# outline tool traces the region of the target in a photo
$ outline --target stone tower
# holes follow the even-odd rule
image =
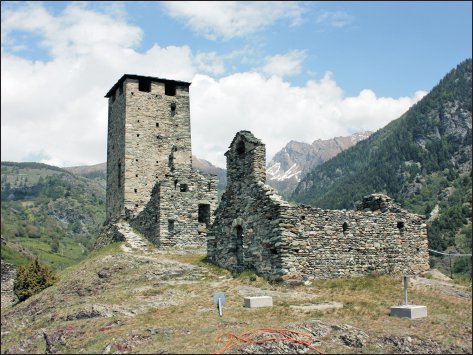
[[[124,74],[105,96],[109,99],[108,120],[106,217],[108,221],[127,218],[133,226],[141,230],[147,238],[159,245],[195,245],[205,243],[205,227],[211,223],[211,212],[216,208],[216,177],[204,176],[192,169],[191,134],[190,120],[189,89],[190,83],[145,76]]]

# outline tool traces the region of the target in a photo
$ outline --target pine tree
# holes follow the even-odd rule
[[[40,292],[46,288],[52,285],[57,281],[57,277],[53,273],[48,267],[48,266],[40,263],[37,256],[34,261],[25,266],[21,266],[18,268],[17,275],[14,285],[14,291],[21,302],[32,296]]]

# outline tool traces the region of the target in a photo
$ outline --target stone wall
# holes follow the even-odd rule
[[[106,223],[101,230],[96,239],[93,249],[97,250],[110,244],[117,242],[122,242],[127,241],[125,237],[120,231],[118,227],[115,223]],[[119,219],[114,221],[118,222]]]
[[[107,160],[107,219],[110,223],[119,218],[125,218],[153,242],[161,246],[190,245],[205,245],[206,225],[212,222],[213,218],[209,217],[206,222],[199,222],[199,205],[207,205],[207,214],[211,216],[216,207],[217,197],[217,185],[215,177],[201,175],[192,169],[191,135],[189,97],[189,83],[157,78],[125,74],[106,95],[109,99],[109,122]],[[169,234],[170,226],[174,230]]]
[[[125,129],[125,97],[122,90],[117,90],[113,98],[109,98],[108,107],[108,133],[107,156],[107,177],[106,200],[106,219],[118,219],[124,212],[124,176],[123,172],[125,167],[125,143],[124,139]]]
[[[389,211],[350,211],[326,210],[304,206],[289,208],[286,214],[290,216],[282,226],[286,237],[279,246],[282,260],[282,273],[287,278],[310,280],[316,278],[324,278],[354,276],[364,275],[372,273],[385,274],[416,274],[428,269],[427,235],[425,219],[421,216],[402,211],[394,213]]]
[[[214,220],[213,212],[217,204],[217,194],[216,190],[217,178],[212,175],[203,175],[193,169],[188,175],[182,174],[169,175],[158,183],[152,191],[151,198],[144,210],[135,217],[131,218],[130,224],[156,245],[162,247],[195,247],[205,245],[208,226],[212,224]]]
[[[250,132],[248,131],[240,131],[235,137],[230,145],[231,149],[225,153],[227,160],[227,184],[255,181],[266,182],[266,156],[265,145]]]
[[[427,231],[424,217],[404,211],[390,201],[389,197],[379,194],[367,196],[356,211],[324,210],[307,206],[292,206],[281,199],[272,188],[261,181],[262,171],[252,171],[253,167],[264,166],[264,145],[249,132],[243,131],[238,133],[226,154],[229,184],[216,211],[215,224],[210,228],[207,242],[209,259],[215,263],[236,272],[246,269],[255,269],[257,273],[270,280],[290,280],[303,281],[313,279],[364,275],[372,273],[385,274],[415,274],[428,269]]]
[[[238,273],[244,269],[255,269],[257,273],[271,279],[275,279],[280,276],[282,267],[279,247],[283,238],[279,217],[284,209],[290,206],[282,200],[270,186],[264,184],[265,175],[265,145],[248,131],[241,131],[236,136],[226,154],[227,160],[227,187],[216,210],[215,222],[209,230],[207,244],[207,253],[210,260],[219,265]]]
[[[245,269],[255,269],[257,273],[271,279],[276,279],[280,276],[282,267],[282,260],[279,246],[284,238],[279,218],[283,209],[289,205],[274,199],[277,195],[272,193],[272,188],[261,182],[257,185],[241,184],[238,188],[227,190],[223,195],[219,206],[217,207],[215,221],[208,233],[207,248],[208,258],[213,262],[234,272],[240,272]]]

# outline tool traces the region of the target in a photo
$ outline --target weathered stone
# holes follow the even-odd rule
[[[189,100],[189,83],[134,75],[124,75],[105,96],[109,98],[109,116],[107,162],[107,225],[99,240],[99,244],[123,239],[112,223],[124,218],[154,244],[163,247],[202,245],[207,240],[208,258],[217,264],[237,272],[246,269],[252,269],[269,280],[300,282],[307,279],[369,274],[375,272],[382,274],[414,274],[428,269],[427,234],[424,217],[406,212],[393,203],[388,196],[377,194],[366,196],[355,211],[324,210],[303,205],[293,206],[282,200],[272,188],[266,184],[265,145],[248,131],[238,132],[227,151],[227,188],[217,209],[216,176],[204,176],[192,169]]]
[[[204,176],[192,168],[189,98],[189,87],[190,83],[143,76],[125,74],[106,95],[109,101],[107,164],[107,222],[112,223],[121,218],[125,218],[150,241],[159,246],[205,246],[205,230],[213,222],[213,213],[217,204],[217,177],[212,175]]]
[[[208,258],[215,263],[236,272],[246,269],[253,269],[266,279],[297,282],[309,279],[367,275],[374,272],[381,274],[413,274],[429,269],[425,217],[400,210],[387,195],[377,194],[366,196],[357,211],[324,210],[303,205],[291,206],[276,196],[276,192],[265,184],[265,145],[248,131],[242,131],[237,133],[226,153],[228,186],[217,209],[214,224],[209,228],[207,242]],[[376,213],[381,209],[385,209],[385,213]],[[247,249],[251,244],[251,254]]]

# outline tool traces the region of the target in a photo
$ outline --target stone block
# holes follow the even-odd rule
[[[391,307],[391,310],[390,315],[405,318],[414,319],[427,317],[427,308],[426,306],[418,305],[402,305],[400,306],[395,306]]]
[[[245,297],[244,300],[244,306],[247,308],[269,307],[273,306],[272,298],[271,296],[257,296],[253,297]]]

